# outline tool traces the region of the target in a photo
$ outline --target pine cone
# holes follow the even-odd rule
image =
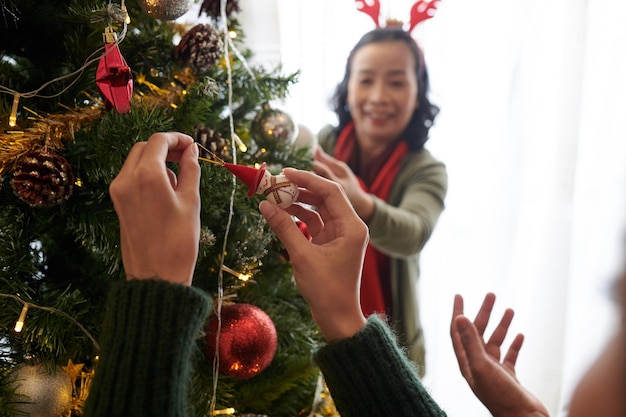
[[[221,133],[213,130],[204,126],[198,126],[195,132],[196,141],[213,153],[216,156],[222,160],[227,161],[232,161],[232,156],[230,152],[230,143],[226,139],[222,137]],[[208,159],[212,159],[212,156],[205,150],[200,147],[200,156]]]
[[[196,73],[206,73],[218,62],[223,53],[223,42],[218,31],[211,24],[198,24],[188,31],[182,38],[175,50],[175,58],[180,66],[192,68]]]
[[[21,200],[33,207],[42,207],[56,205],[66,200],[71,196],[75,179],[71,166],[65,158],[53,152],[43,149],[35,149],[24,156],[18,161],[11,179],[11,185],[16,196]]]
[[[205,0],[200,7],[200,11],[199,16],[203,13],[210,17],[217,18],[221,18],[221,0]],[[240,12],[240,8],[237,0],[229,0],[226,5],[226,15],[229,19],[234,12]]]

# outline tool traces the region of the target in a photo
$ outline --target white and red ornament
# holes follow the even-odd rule
[[[264,163],[258,168],[235,164],[225,163],[226,168],[241,180],[249,187],[248,196],[250,197],[256,194],[263,194],[270,201],[282,208],[285,208],[296,202],[299,194],[298,186],[287,179],[283,174],[273,175],[266,169],[266,164]]]
[[[222,306],[220,320],[216,315],[210,319],[205,328],[205,356],[212,361],[216,353],[219,353],[219,373],[241,380],[249,379],[259,374],[271,364],[277,350],[278,340],[275,326],[269,315],[259,308],[250,304],[241,303]]]

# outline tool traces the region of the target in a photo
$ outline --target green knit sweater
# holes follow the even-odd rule
[[[187,389],[191,370],[190,360],[195,340],[199,335],[212,303],[205,293],[197,289],[160,280],[130,280],[113,286],[108,296],[102,332],[100,336],[101,355],[84,411],[84,417],[157,417],[161,416],[179,417],[188,415],[187,399],[188,395]]]
[[[107,417],[130,416],[171,417],[188,416],[188,386],[190,371],[190,358],[195,341],[202,329],[211,305],[211,299],[201,290],[156,280],[133,280],[114,285],[109,295],[102,333],[100,337],[101,353],[97,370],[84,411],[84,417]],[[351,338],[324,346],[314,356],[323,373],[336,406],[342,417],[395,416],[440,417],[445,415],[421,384],[413,364],[405,356],[388,327],[376,316],[371,316],[365,328]]]
[[[399,348],[395,337],[385,323],[376,315],[372,315],[363,329],[353,337],[329,344],[323,347],[316,353],[315,358],[323,374],[336,407],[342,417],[378,417],[383,416],[442,417],[446,415],[420,382],[415,364],[407,359],[406,354]]]

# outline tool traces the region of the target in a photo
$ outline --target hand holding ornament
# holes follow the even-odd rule
[[[315,208],[314,210],[299,204],[293,204],[283,209],[268,201],[261,201],[259,208],[271,228],[287,249],[298,289],[310,307],[313,317],[327,341],[339,340],[350,337],[362,329],[366,321],[361,311],[359,290],[363,258],[368,240],[368,228],[355,212],[339,184],[321,177],[311,172],[287,168],[283,173],[287,180],[292,182],[300,187],[298,201]],[[305,222],[312,239],[305,237],[294,221],[292,215]]]
[[[178,132],[154,133],[147,142],[136,143],[131,150],[118,175],[112,182],[109,190],[120,224],[122,259],[127,277],[139,279],[158,278],[190,286],[197,258],[200,229],[200,199],[199,192],[200,170],[198,162],[198,149],[190,136]],[[179,164],[178,178],[166,165],[167,161]]]

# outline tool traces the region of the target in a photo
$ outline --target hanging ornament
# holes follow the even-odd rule
[[[16,414],[24,414],[33,417],[59,417],[67,415],[72,403],[73,384],[68,374],[59,366],[50,374],[44,364],[36,365],[20,365],[11,371],[16,397],[14,404]]]
[[[213,316],[207,324],[205,330],[205,356],[212,361],[217,350],[219,354],[219,372],[223,375],[230,376],[240,380],[248,379],[257,375],[267,368],[273,360],[277,347],[278,342],[276,329],[272,320],[264,311],[257,307],[249,304],[233,304],[223,306],[221,312],[221,326],[218,343],[216,343],[219,322],[217,316]]]
[[[138,0],[137,3],[144,12],[155,19],[166,20],[174,20],[182,16],[190,10],[194,0]]]
[[[221,58],[224,51],[223,44],[220,33],[210,24],[197,24],[188,31],[181,39],[175,50],[175,59],[181,67],[189,67],[197,73],[201,74],[210,71]]]
[[[262,163],[258,168],[254,167],[229,163],[219,158],[216,154],[200,143],[196,142],[200,149],[204,150],[209,157],[199,156],[200,160],[217,165],[226,167],[229,171],[248,186],[248,191],[247,196],[250,197],[256,194],[263,194],[270,201],[282,208],[285,208],[296,202],[299,195],[299,190],[297,185],[291,182],[282,174],[274,176],[266,169],[266,162]]]
[[[43,207],[56,205],[66,200],[72,195],[75,178],[71,166],[66,159],[52,151],[42,148],[31,151],[17,161],[11,180],[11,185],[16,196],[21,200],[33,207]]]
[[[299,190],[297,185],[289,181],[283,174],[273,175],[266,171],[261,179],[256,192],[258,194],[263,194],[267,200],[272,202],[282,208],[285,208],[296,202],[299,195]]]
[[[201,5],[200,10],[199,16],[203,13],[210,17],[217,18],[221,18],[221,0],[204,0]],[[240,12],[240,8],[237,0],[229,0],[226,4],[226,15],[229,19],[231,15],[236,12]]]
[[[133,83],[131,71],[120,52],[117,42],[117,36],[110,27],[106,27],[103,37],[105,44],[105,51],[100,59],[96,73],[96,83],[98,88],[105,100],[105,104],[107,109],[113,108],[120,113],[123,114],[130,112],[130,106],[133,89]]]
[[[251,131],[252,135],[259,146],[264,147],[275,146],[277,143],[292,144],[295,140],[298,134],[298,128],[289,115],[281,110],[270,107],[269,103],[264,103],[260,112],[256,115],[251,124]]]
[[[291,182],[282,174],[274,176],[266,169],[266,164],[264,163],[258,168],[248,166],[225,163],[225,167],[246,184],[249,188],[247,195],[250,197],[255,194],[263,194],[270,201],[282,208],[285,208],[297,201],[299,190],[297,185]]]

